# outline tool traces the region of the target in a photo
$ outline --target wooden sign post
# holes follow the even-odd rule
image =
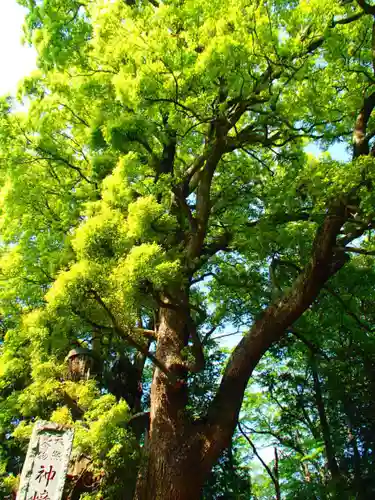
[[[20,487],[17,496],[17,500],[61,500],[63,492],[72,447],[74,431],[70,428],[56,424],[43,421],[38,421],[34,427],[21,477]]]

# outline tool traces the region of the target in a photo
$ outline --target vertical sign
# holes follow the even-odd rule
[[[73,429],[56,424],[43,421],[38,421],[34,427],[21,477],[20,487],[17,496],[17,500],[61,500],[71,452],[74,434]]]

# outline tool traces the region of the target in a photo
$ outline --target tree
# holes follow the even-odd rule
[[[134,498],[197,499],[213,466],[232,440],[247,383],[262,357],[312,305],[326,285],[351,259],[351,254],[372,252],[373,199],[372,194],[374,121],[372,115],[375,104],[372,40],[372,5],[365,2],[261,0],[257,2],[126,1],[20,0],[29,9],[25,34],[39,52],[39,71],[25,80],[18,95],[28,106],[27,112],[15,112],[4,100],[1,125],[2,177],[2,266],[4,278],[1,301],[6,330],[3,358],[19,343],[19,355],[12,359],[14,371],[20,364],[24,346],[38,338],[50,345],[45,353],[61,356],[70,338],[85,340],[91,347],[99,337],[99,358],[104,359],[129,347],[134,365],[137,353],[155,367],[151,384],[149,438]],[[204,346],[213,334],[230,323],[247,331],[228,359],[219,386],[200,411],[192,411],[189,400],[191,378],[204,367],[208,352]],[[324,149],[338,141],[348,144],[353,136],[352,161],[336,162],[327,155],[315,160],[303,151],[308,142],[318,141]],[[281,263],[290,260],[295,266],[292,280]]]
[[[367,499],[374,487],[371,473],[373,457],[369,450],[373,448],[373,399],[371,395],[373,386],[374,340],[372,335],[373,309],[363,305],[371,299],[372,291],[368,286],[372,281],[372,276],[366,264],[367,257],[360,256],[331,281],[311,308],[290,330],[287,336],[269,350],[256,369],[256,375],[246,394],[241,413],[241,425],[248,439],[252,439],[259,446],[276,447],[279,451],[278,469],[283,498],[362,498]],[[272,496],[267,483],[253,477],[253,483],[265,498]]]

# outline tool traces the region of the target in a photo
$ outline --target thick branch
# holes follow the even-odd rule
[[[131,429],[134,434],[137,438],[139,440],[143,434],[147,433],[149,429],[150,425],[150,412],[138,412],[131,417],[126,424],[126,427]]]
[[[216,168],[224,152],[223,142],[221,138],[217,138],[212,147],[211,153],[208,157],[201,172],[197,190],[196,213],[196,231],[192,236],[187,249],[189,258],[196,258],[200,255],[206,234],[207,226],[211,208],[210,194],[212,179]]]
[[[64,401],[70,409],[72,417],[74,421],[82,419],[83,416],[85,412],[77,403],[74,399],[70,397],[70,396],[67,392],[63,391],[63,395]]]
[[[276,482],[275,481],[276,496],[276,500],[281,500],[281,494],[279,478],[279,459],[278,454],[277,447],[274,447],[274,454],[275,458],[274,467],[274,474]]]
[[[287,328],[295,322],[311,304],[329,278],[345,264],[346,260],[334,253],[336,238],[345,220],[345,207],[341,206],[333,213],[329,214],[317,232],[313,246],[312,257],[302,273],[298,277],[290,291],[274,304],[270,305],[240,342],[232,354],[227,365],[220,387],[209,411],[207,430],[207,435],[211,443],[211,452],[217,454],[216,447],[228,443],[236,424],[244,393],[248,381],[254,369],[263,355],[273,343],[281,338]]]
[[[228,247],[234,235],[227,231],[224,233],[215,240],[210,243],[206,245],[202,248],[202,258],[204,261],[216,254],[217,252],[222,251],[228,250]]]
[[[364,12],[360,12],[356,14],[347,18],[337,19],[332,21],[332,27],[336,26],[337,25],[345,25],[355,21],[361,18],[364,14]]]
[[[234,137],[228,137],[228,133],[236,124],[241,117],[252,104],[259,101],[258,95],[263,88],[269,87],[273,80],[278,78],[284,72],[271,63],[269,67],[253,89],[252,96],[244,99],[238,98],[228,102],[229,107],[227,116],[220,116],[212,120],[209,134],[203,154],[198,157],[185,174],[185,179],[183,183],[183,194],[189,194],[197,188],[196,221],[196,228],[188,246],[188,258],[195,258],[200,256],[205,236],[211,208],[210,191],[212,179],[216,168],[223,155],[242,147],[246,144],[261,144],[267,146],[275,144],[279,147],[298,137],[304,137],[303,133],[296,136],[288,133],[281,143],[275,142],[283,136],[281,129],[269,136],[267,128],[260,130],[251,125],[245,127]],[[317,50],[324,42],[324,36],[311,41],[306,49],[305,56]]]
[[[337,247],[337,251],[347,252],[349,253],[353,253],[370,256],[375,256],[375,250],[367,250],[359,248],[353,247]]]
[[[367,126],[369,120],[372,112],[375,106],[375,92],[374,92],[364,99],[363,106],[358,116],[356,121],[355,126],[353,137],[353,158],[356,158],[362,155],[369,155],[369,142],[366,136]]]
[[[369,4],[364,0],[357,0],[358,5],[362,8],[365,13],[368,14],[375,15],[375,6]]]
[[[156,332],[153,330],[141,328],[134,328],[133,331],[137,333],[139,333],[145,336],[154,340],[157,338]]]
[[[357,323],[360,327],[366,331],[371,332],[372,330],[366,325],[356,316],[354,312],[351,311],[349,307],[337,292],[331,288],[327,283],[322,287],[328,292],[338,301],[345,311],[347,315],[353,318]],[[294,269],[299,272],[302,270],[295,264],[293,262],[276,259],[274,259],[274,263],[275,262],[281,265],[285,265]],[[291,333],[293,333],[297,336],[295,332],[290,329]],[[333,249],[336,253],[337,248]]]
[[[192,372],[198,372],[204,369],[205,363],[205,359],[202,342],[199,337],[196,326],[193,320],[189,317],[188,323],[190,336],[192,341],[192,352],[194,356],[194,364],[189,364],[188,369]]]
[[[167,369],[165,365],[152,354],[148,350],[148,348],[142,345],[135,341],[129,333],[123,330],[123,329],[118,323],[115,317],[99,295],[95,290],[91,290],[90,292],[98,304],[104,309],[111,321],[114,329],[116,333],[138,351],[142,353],[144,356],[152,361],[154,365],[158,367],[166,376],[172,384],[176,384],[178,381],[174,375]]]
[[[348,258],[345,253],[336,251],[337,244],[337,238],[343,225],[347,221],[348,215],[345,203],[337,203],[332,206],[316,234],[310,260],[303,272],[299,274],[290,290],[279,300],[268,307],[236,347],[231,356],[226,367],[219,389],[209,409],[205,431],[208,443],[206,455],[208,461],[212,460],[211,456],[216,458],[222,448],[228,446],[237,421],[243,397],[249,378],[261,358],[273,343],[281,338],[287,329],[299,318],[315,299],[328,280],[345,265]],[[365,143],[367,123],[375,106],[375,91],[370,96],[366,97],[355,125],[353,158],[368,154],[368,144]]]
[[[197,226],[195,218],[192,213],[191,209],[185,198],[183,191],[180,186],[176,186],[173,190],[174,195],[177,202],[180,207],[182,212],[186,217],[189,223],[189,224],[191,231],[195,233],[197,229]]]

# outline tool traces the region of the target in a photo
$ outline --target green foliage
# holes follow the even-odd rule
[[[28,9],[24,38],[38,50],[38,70],[21,81],[16,100],[0,99],[0,458],[1,494],[15,487],[33,423],[39,418],[72,425],[76,431],[73,459],[89,456],[90,492],[71,484],[69,491],[82,499],[117,498],[132,495],[139,458],[145,452],[144,437],[133,434],[128,425],[135,413],[149,410],[152,369],[143,352],[160,355],[157,336],[162,310],[183,310],[198,333],[207,362],[204,371],[186,374],[188,395],[184,411],[193,422],[203,419],[215,395],[228,355],[211,337],[236,329],[240,334],[258,319],[269,304],[286,294],[311,259],[315,236],[331,207],[344,204],[347,210],[337,243],[357,242],[361,252],[331,284],[335,293],[323,292],[290,333],[264,357],[246,395],[240,416],[257,445],[280,447],[279,474],[283,498],[333,498],[342,492],[327,465],[327,449],[311,355],[315,356],[330,439],[346,494],[373,490],[373,436],[371,391],[375,348],[372,341],[373,263],[368,253],[373,253],[374,159],[372,154],[346,161],[334,160],[327,151],[333,145],[349,146],[355,120],[374,84],[371,16],[363,14],[356,2],[313,0],[212,0],[161,1],[87,0],[17,0]],[[224,451],[205,487],[204,498],[273,498],[275,485],[267,473],[253,467],[253,455],[245,438],[235,434],[231,453]],[[181,328],[177,341],[170,332],[169,347],[180,351],[163,353],[165,363],[196,360],[193,334]],[[77,347],[92,349],[91,373],[75,378],[69,371],[68,352]],[[317,158],[304,151],[312,141],[326,152]],[[366,123],[369,149],[373,145],[374,116]],[[297,329],[308,339],[295,338]]]
[[[367,324],[373,324],[373,311],[361,309],[361,303],[373,295],[363,280],[360,258],[335,280],[334,287],[341,290],[341,297],[326,291],[309,313],[300,320],[295,327],[295,335],[290,334],[281,345],[277,346],[262,360],[253,383],[248,390],[243,406],[242,423],[259,447],[277,447],[279,451],[279,471],[284,498],[336,498],[339,493],[346,498],[366,498],[375,487],[370,472],[373,462],[372,454],[365,451],[372,447],[373,424],[372,378],[370,366],[373,362],[375,344],[372,335],[366,334]],[[253,492],[256,498],[268,498],[275,489],[264,471],[263,477],[253,478]],[[316,386],[313,377],[313,369],[318,370],[319,383],[323,398],[323,411],[328,424],[328,430],[322,426],[322,415],[319,410]],[[335,482],[328,460],[327,447],[330,443],[339,468],[340,484]],[[372,283],[372,272],[367,277],[367,283]],[[316,369],[312,362],[312,356],[316,360]]]

